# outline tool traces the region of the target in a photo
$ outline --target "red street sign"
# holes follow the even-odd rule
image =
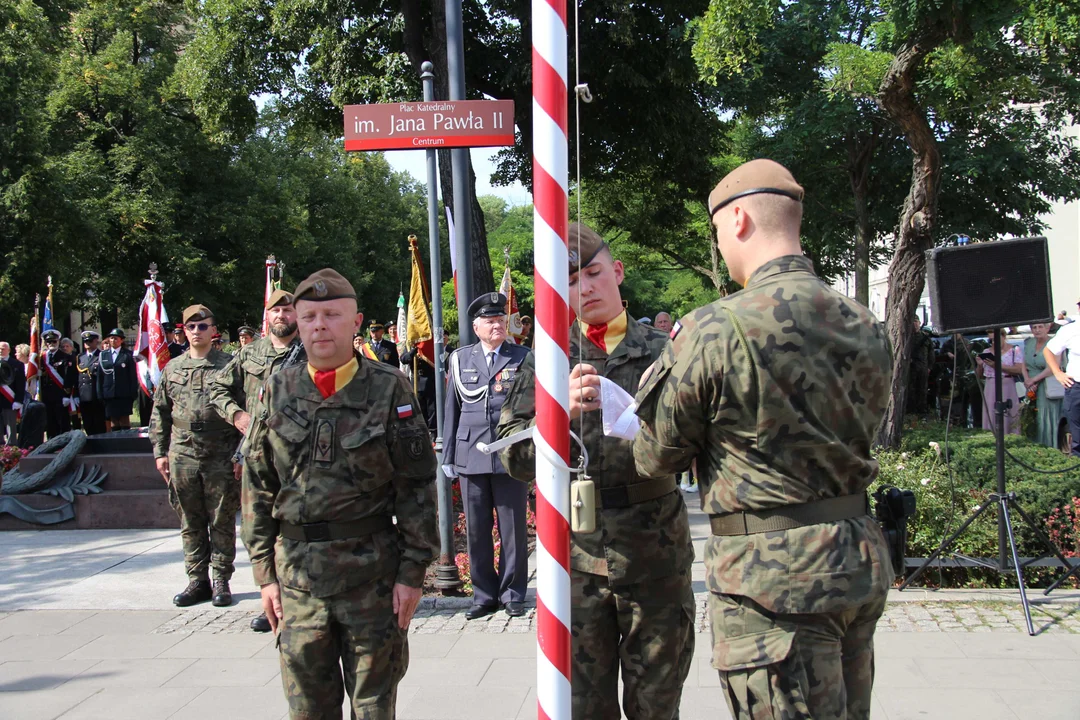
[[[515,142],[513,100],[476,100],[472,101],[439,101],[345,106],[345,151],[360,151],[462,147],[512,146]]]

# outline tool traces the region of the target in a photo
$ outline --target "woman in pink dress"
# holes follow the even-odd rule
[[[1000,332],[1002,385],[1002,400],[1007,403],[1011,400],[1011,407],[1007,408],[1004,417],[1004,434],[1021,434],[1019,416],[1020,404],[1015,383],[1024,375],[1024,360],[1022,348],[1007,343],[1004,329]],[[982,417],[983,429],[993,430],[995,417],[994,407],[995,399],[995,379],[994,362],[975,357],[980,373],[984,380]],[[993,353],[993,333],[988,335],[991,345],[986,352]]]

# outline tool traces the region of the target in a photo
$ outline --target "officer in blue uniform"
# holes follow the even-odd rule
[[[496,454],[487,455],[476,449],[477,442],[494,443],[502,405],[529,350],[508,340],[506,321],[507,297],[495,292],[481,295],[468,306],[468,313],[480,342],[459,348],[450,357],[448,402],[445,415],[443,463],[447,475],[459,478],[466,515],[468,548],[473,589],[473,605],[465,616],[470,620],[493,614],[502,604],[511,618],[523,615],[528,576],[527,519],[528,485],[510,478]],[[494,567],[493,510],[497,513],[501,549],[498,569]]]

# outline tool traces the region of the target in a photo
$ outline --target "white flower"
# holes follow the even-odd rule
[[[902,452],[900,457],[901,457],[902,460],[906,460],[908,455],[906,452]]]
[[[900,471],[904,470],[905,468],[906,467],[902,464],[898,464],[900,465],[897,465],[897,470]]]
[[[931,478],[922,478],[920,482],[924,486],[928,486],[931,482]]]

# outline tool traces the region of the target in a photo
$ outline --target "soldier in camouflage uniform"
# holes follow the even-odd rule
[[[572,716],[577,720],[619,720],[618,678],[621,666],[624,689],[622,710],[630,720],[665,720],[678,717],[682,687],[689,671],[694,645],[694,602],[690,574],[693,554],[686,507],[672,472],[650,480],[635,472],[631,441],[604,435],[600,413],[600,375],[633,393],[643,373],[662,352],[668,336],[627,316],[619,289],[624,270],[598,234],[583,225],[573,224],[569,236],[571,306],[582,314],[570,331],[570,357],[581,361],[571,373],[570,406],[573,430],[582,438],[590,456],[587,472],[598,488],[596,531],[571,535]],[[528,354],[502,411],[497,435],[502,438],[535,424],[535,356]],[[535,445],[524,441],[502,450],[502,461],[512,476],[522,480],[534,480]]]
[[[306,366],[286,368],[270,376],[257,403],[244,464],[242,532],[265,609],[278,635],[282,680],[292,718],[308,720],[340,718],[343,699],[347,693],[355,719],[388,720],[395,716],[396,689],[408,666],[407,628],[420,599],[425,572],[438,544],[435,510],[436,461],[427,429],[405,377],[395,368],[353,354],[352,335],[362,321],[351,284],[337,272],[325,268],[298,285],[295,296],[300,336],[309,355]]]
[[[251,416],[261,388],[270,375],[286,365],[302,365],[306,363],[306,355],[298,335],[293,296],[285,290],[276,289],[265,304],[270,331],[267,336],[244,345],[216,378],[210,392],[211,400],[219,413],[243,434],[247,434],[251,421]],[[263,613],[252,620],[250,626],[257,632],[270,632],[271,624]],[[240,480],[241,464],[237,463],[234,468],[236,479]]]
[[[155,393],[150,425],[150,434],[158,469],[169,485],[170,502],[179,515],[189,586],[174,598],[174,604],[183,607],[213,599],[214,606],[229,606],[232,600],[229,582],[234,570],[235,546],[235,516],[240,504],[240,487],[234,476],[231,458],[240,438],[239,433],[219,415],[210,402],[210,392],[215,376],[230,362],[231,356],[210,347],[215,325],[212,312],[203,305],[193,305],[184,310],[183,317],[190,346],[189,351],[166,365]],[[214,572],[212,589],[208,575],[211,565]]]
[[[655,478],[696,466],[703,509],[711,516],[705,560],[714,648],[712,657],[735,720],[790,718],[868,718],[873,676],[873,634],[893,578],[887,546],[876,522],[868,515],[865,491],[879,471],[870,449],[889,397],[891,356],[884,329],[866,308],[839,294],[817,278],[799,243],[803,191],[786,169],[770,160],[753,160],[730,173],[708,198],[719,246],[733,278],[746,288],[691,313],[673,327],[673,341],[645,376],[637,397],[642,428],[633,444],[638,472]]]

